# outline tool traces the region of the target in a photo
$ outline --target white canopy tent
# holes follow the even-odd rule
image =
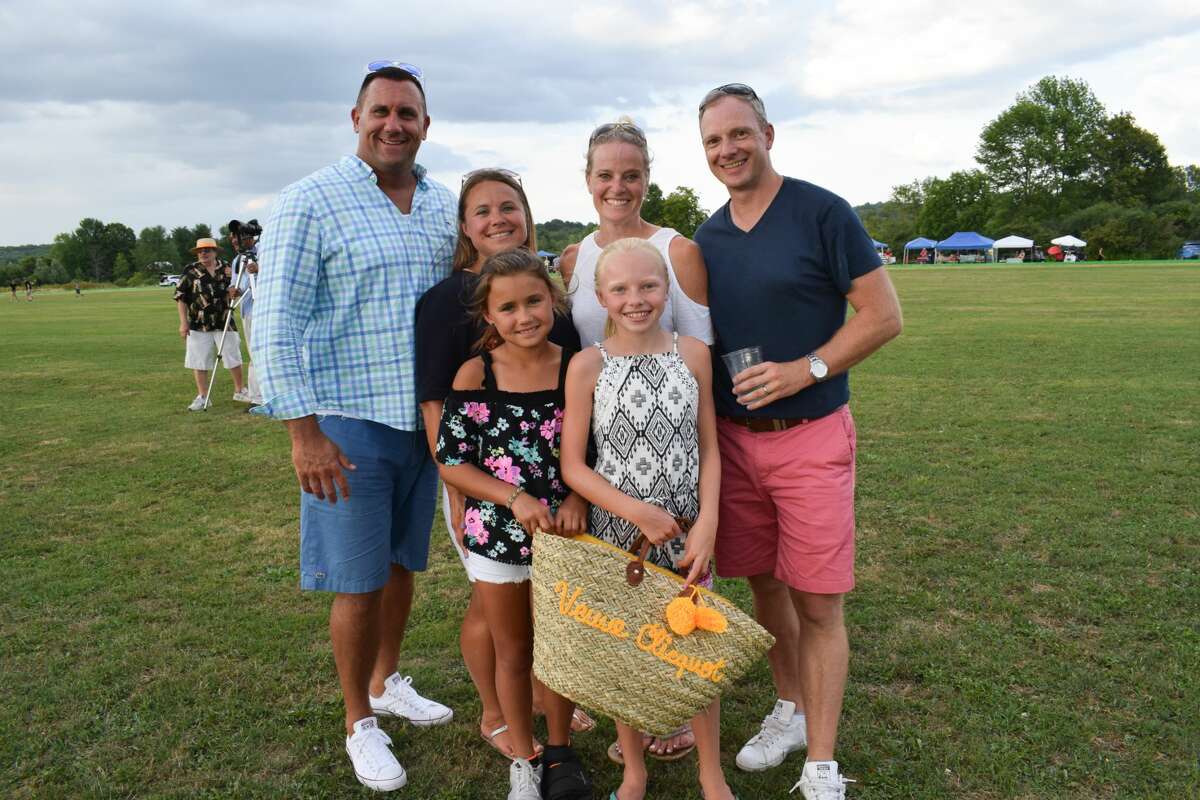
[[[1087,242],[1072,235],[1066,235],[1051,240],[1053,244],[1056,244],[1062,247],[1070,247],[1081,248],[1086,246]]]
[[[999,262],[1002,258],[1001,251],[1018,251],[1018,254],[1008,260],[1016,262],[1033,256],[1033,240],[1013,235],[996,240],[993,244],[993,259]]]
[[[1011,235],[997,240],[993,243],[993,248],[997,250],[1006,249],[1028,249],[1033,247],[1033,240],[1024,238],[1015,235]]]

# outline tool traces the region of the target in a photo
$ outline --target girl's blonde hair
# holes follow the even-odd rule
[[[547,286],[555,315],[567,316],[568,310],[564,291],[549,275],[541,258],[524,247],[494,255],[487,259],[481,268],[480,276],[468,305],[472,318],[487,328],[474,346],[474,352],[480,352],[493,349],[503,342],[495,327],[486,321],[487,303],[493,281],[499,277],[530,275],[543,281]]]
[[[603,276],[603,270],[609,260],[616,255],[634,253],[640,253],[648,257],[659,269],[665,284],[669,290],[670,284],[670,272],[660,250],[647,240],[635,237],[629,237],[614,241],[603,248],[596,262],[594,278],[594,284],[599,292]],[[606,320],[603,334],[606,338],[611,337],[616,331],[615,324],[610,315]]]

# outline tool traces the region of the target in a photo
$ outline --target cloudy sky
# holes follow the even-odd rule
[[[777,131],[774,161],[780,171],[830,187],[854,203],[886,199],[892,185],[972,166],[978,132],[1031,84],[1047,73],[1085,79],[1110,111],[1127,110],[1163,140],[1173,164],[1200,163],[1200,6],[1195,0],[972,2],[968,0],[815,0],[811,2],[607,0],[574,4],[530,2],[246,2],[0,0],[0,245],[48,242],[86,216],[142,227],[211,224],[255,216],[265,220],[277,189],[355,149],[348,112],[367,60],[387,57],[419,64],[424,70],[433,125],[419,160],[455,190],[464,171],[499,165],[521,172],[537,219],[595,219],[581,176],[586,139],[593,126],[628,113],[647,129],[654,158],[652,178],[668,191],[679,184],[694,187],[709,211],[724,202],[722,188],[705,168],[694,111],[705,90],[730,81],[749,82],[763,96]]]

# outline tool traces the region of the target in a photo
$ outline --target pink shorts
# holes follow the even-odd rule
[[[783,431],[753,432],[725,419],[718,419],[718,438],[721,456],[720,522],[716,545],[717,572],[723,577],[746,577],[768,573],[797,590],[819,594],[841,594],[853,589],[855,523],[854,508],[856,433],[849,407],[844,405],[826,416]]]

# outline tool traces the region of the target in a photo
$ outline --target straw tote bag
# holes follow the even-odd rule
[[[543,534],[535,537],[532,577],[534,617],[534,672],[546,686],[577,703],[651,734],[666,735],[682,725],[738,679],[774,644],[774,637],[724,597],[696,586],[684,593],[708,613],[724,618],[724,631],[697,629],[686,635],[675,633],[667,619],[667,608],[681,593],[685,580],[670,571],[644,561],[651,544],[642,536],[629,553],[586,534],[568,537]],[[687,520],[678,520],[686,531]]]

